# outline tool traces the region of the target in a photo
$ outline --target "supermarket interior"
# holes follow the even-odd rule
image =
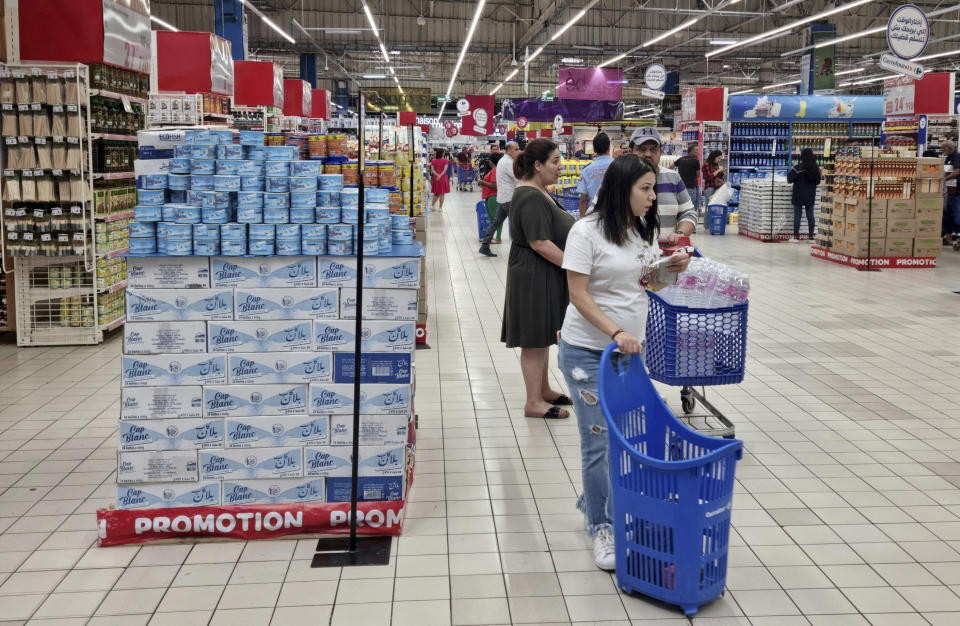
[[[960,328],[960,3],[845,0],[0,0],[0,625],[192,625],[475,626],[517,624],[765,626],[954,626],[960,623]]]

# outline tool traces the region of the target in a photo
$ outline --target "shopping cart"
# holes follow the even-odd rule
[[[471,164],[463,165],[457,164],[457,170],[458,180],[457,187],[458,191],[473,191],[473,184],[475,177],[474,169]]]
[[[555,194],[554,197],[564,210],[576,219],[580,219],[580,195],[574,190],[568,190],[563,191],[561,194]]]
[[[477,221],[480,241],[482,242],[487,230],[489,229],[490,223],[489,217],[486,211],[485,201],[481,200],[476,205]]]
[[[745,367],[748,302],[717,308],[696,308],[670,304],[654,292],[648,292],[649,306],[646,328],[645,359],[652,378],[669,385],[681,386],[681,407],[691,426],[697,423],[712,436],[732,438],[735,432],[734,424],[707,400],[705,387],[709,385],[738,384],[744,379]],[[698,401],[708,413],[693,416]],[[698,250],[693,256],[702,256]],[[718,428],[711,420],[719,422]]]
[[[626,593],[637,592],[681,607],[687,617],[724,592],[736,461],[742,457],[742,443],[701,435],[675,418],[656,390],[639,359],[613,352],[617,344],[610,344],[602,354],[599,369],[599,398],[608,426],[617,583]]]

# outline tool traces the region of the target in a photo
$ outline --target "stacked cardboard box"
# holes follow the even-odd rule
[[[427,293],[426,262],[420,262],[420,284],[417,301],[418,307],[418,315],[417,324],[420,325],[426,324],[428,313]],[[420,242],[423,246],[426,254],[427,244],[427,222],[425,216],[420,216],[415,218],[415,241]]]

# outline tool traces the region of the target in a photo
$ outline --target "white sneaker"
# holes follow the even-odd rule
[[[602,529],[598,531],[594,541],[594,555],[595,563],[600,569],[604,570],[611,571],[616,569],[615,551],[615,544],[613,535],[611,529]]]
[[[800,243],[800,240],[796,238],[791,237],[789,240],[789,243]]]

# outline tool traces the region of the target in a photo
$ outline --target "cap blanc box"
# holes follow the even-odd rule
[[[317,266],[315,257],[213,257],[211,261],[211,282],[214,287],[317,287]]]
[[[280,320],[276,321],[212,321],[208,323],[208,343],[210,352],[291,352],[309,350],[313,348],[313,327],[311,321]]]
[[[360,415],[360,431],[359,442],[361,446],[369,446],[402,445],[407,443],[409,435],[409,423],[410,419],[408,415]],[[330,419],[330,445],[335,446],[353,445],[353,415],[332,415]]]
[[[149,355],[123,356],[121,362],[121,377],[122,387],[152,387],[192,385],[225,384],[227,380],[226,355],[196,354],[158,354]]]
[[[898,258],[908,258],[912,256],[913,248],[913,237],[900,238],[902,237],[888,236],[885,243],[884,256]]]
[[[314,445],[326,445],[329,439],[329,416],[257,416],[257,417],[225,418],[226,441],[225,448],[284,447]]]
[[[339,319],[339,293],[337,288],[320,289],[312,288],[236,288],[235,301],[235,320],[278,320]]]
[[[400,445],[380,446],[360,446],[359,476],[376,476],[403,475],[406,465],[406,442]]]
[[[888,218],[887,223],[887,235],[888,239],[892,237],[898,238],[913,239],[916,228],[916,220],[903,218]]]
[[[158,483],[133,486],[117,485],[117,509],[123,509],[171,508],[205,506],[215,506],[221,504],[221,484],[217,480],[198,483]]]
[[[411,352],[415,349],[415,324],[411,322],[397,322],[390,320],[362,320],[361,339],[361,351],[366,352],[386,353]],[[353,352],[355,348],[355,338],[356,320],[326,320],[314,322],[314,337],[316,349],[338,352]]]
[[[223,447],[224,437],[224,429],[223,420],[219,418],[184,418],[178,419],[125,420],[119,423],[118,446],[120,450],[127,451],[152,450],[190,450],[211,447]]]
[[[127,279],[129,288],[159,288],[182,289],[210,288],[210,263],[208,257],[184,257],[180,258],[162,257],[151,257],[137,258],[133,257],[127,259]]]
[[[265,385],[212,385],[204,387],[204,415],[208,417],[246,417],[264,415],[307,415],[307,386],[300,384],[267,384]]]
[[[294,447],[276,447],[274,448],[225,449],[208,449],[199,451],[199,466],[202,479],[228,478],[233,479],[252,478],[297,477],[303,476],[302,448]]]
[[[365,289],[363,295],[363,307],[362,318],[366,320],[384,320],[415,321],[417,317],[417,291],[413,289]],[[356,289],[350,288],[342,288],[340,296],[340,314],[342,319],[356,319]]]
[[[134,387],[121,389],[121,420],[173,419],[201,417],[203,404],[202,387],[198,386],[172,386],[170,387]]]
[[[378,288],[402,288],[417,289],[420,285],[420,258],[366,257],[364,261],[363,270],[363,283],[365,287]]]
[[[360,414],[373,415],[409,414],[411,407],[410,384],[361,384],[360,395]],[[310,385],[310,414],[352,414],[354,401],[353,396],[354,384],[314,383]]]
[[[181,321],[204,320],[232,320],[234,306],[232,289],[153,289],[145,290],[128,288],[126,294],[126,315],[128,321]]]
[[[352,320],[319,320],[314,323],[314,346],[316,350],[325,351],[353,351],[355,347],[355,336],[356,322]]]
[[[266,384],[289,383],[333,382],[333,365],[332,354],[327,352],[294,352],[290,353],[233,353],[228,356],[229,384]]]
[[[362,383],[411,383],[411,353],[369,353],[363,352],[361,356],[360,369],[360,379]],[[339,352],[334,354],[334,372],[333,383],[353,383],[356,363],[355,356],[352,352]]]
[[[334,257],[318,257],[317,262],[318,266],[317,273],[318,285],[328,287],[356,287],[357,283],[356,258]]]
[[[304,473],[308,476],[321,476],[325,477],[336,476],[352,476],[352,448],[341,446],[337,447],[325,446],[309,446],[304,448]]]
[[[406,476],[364,476],[358,478],[358,501],[366,502],[377,501],[403,501]],[[326,494],[327,502],[350,502],[352,495],[351,477],[331,477],[326,479]]]
[[[325,478],[280,478],[274,479],[224,480],[223,485],[223,503],[228,506],[258,504],[264,505],[321,502],[325,502]]]
[[[118,451],[118,460],[117,483],[188,482],[198,482],[197,450],[186,450],[184,451],[140,451],[132,452]]]
[[[194,353],[205,353],[207,349],[206,325],[203,321],[189,322],[137,322],[129,321],[124,326],[123,350],[125,354]]]
[[[888,219],[913,219],[915,216],[915,211],[916,201],[913,199],[889,199],[887,202],[887,215]]]

